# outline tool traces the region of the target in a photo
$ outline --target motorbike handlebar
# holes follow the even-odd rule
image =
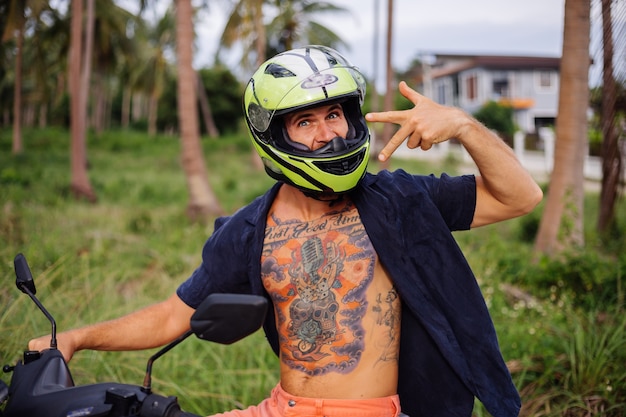
[[[141,408],[137,417],[201,417],[194,414],[182,411],[175,396],[167,397],[151,393],[150,381],[153,362],[189,336],[195,333],[200,339],[223,344],[230,344],[258,330],[264,322],[267,310],[267,300],[262,296],[239,294],[211,294],[200,304],[190,319],[190,330],[155,353],[149,360],[143,386],[109,383],[75,386],[68,366],[56,343],[56,322],[35,295],[36,290],[32,274],[24,256],[18,253],[14,261],[17,288],[27,294],[52,323],[52,334],[50,347],[41,351],[25,351],[23,359],[14,366],[4,366],[3,372],[13,372],[10,388],[0,380],[0,417],[58,416],[60,410],[66,410],[70,403],[73,411],[66,415],[84,415],[83,410],[97,410],[97,415],[125,416],[130,415],[137,416],[137,407]]]
[[[151,394],[144,399],[139,416],[142,417],[200,417],[198,415],[182,411],[177,401],[177,398],[173,396],[166,397],[156,394]]]

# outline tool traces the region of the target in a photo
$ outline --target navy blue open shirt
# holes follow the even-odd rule
[[[380,260],[390,275],[402,299],[402,315],[398,391],[403,412],[411,416],[471,417],[475,397],[479,398],[493,417],[519,416],[520,398],[502,357],[493,324],[476,280],[451,231],[469,229],[474,215],[476,196],[476,185],[474,176],[416,176],[400,170],[366,175],[350,196],[359,211],[361,219]],[[260,261],[267,213],[281,184],[277,184],[265,194],[232,216],[217,219],[213,234],[204,245],[202,265],[178,288],[177,293],[185,303],[195,308],[209,294],[215,292],[252,293],[267,296],[261,281]],[[278,337],[273,314],[268,314],[264,329],[272,349],[278,354]]]

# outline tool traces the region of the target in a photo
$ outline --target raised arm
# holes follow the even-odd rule
[[[161,346],[175,339],[190,328],[190,318],[194,311],[191,307],[187,306],[177,295],[174,294],[166,300],[129,314],[119,318],[60,333],[57,336],[58,348],[68,362],[76,352],[85,349],[111,351],[140,350]],[[46,336],[29,341],[29,350],[42,350],[49,347],[50,336]]]
[[[423,96],[409,87],[405,82],[400,82],[399,87],[401,94],[415,104],[411,110],[368,113],[365,118],[370,122],[386,122],[400,125],[399,129],[382,150],[379,155],[379,160],[384,161],[406,140],[409,148],[419,148],[427,151],[435,144],[454,138],[460,141],[475,162],[480,173],[476,180],[477,186],[477,201],[472,227],[485,225],[523,215],[528,213],[542,200],[542,191],[530,175],[520,164],[511,148],[486,127],[459,108],[440,105]]]

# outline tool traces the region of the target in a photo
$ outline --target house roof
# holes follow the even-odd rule
[[[434,54],[435,61],[431,66],[431,77],[436,78],[453,74],[472,68],[483,68],[501,70],[534,69],[559,69],[561,59],[557,57],[517,56],[493,55],[464,55],[442,54]]]

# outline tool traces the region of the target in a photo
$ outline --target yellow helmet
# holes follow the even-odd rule
[[[249,81],[244,92],[244,112],[251,139],[256,150],[262,159],[267,173],[273,178],[290,184],[310,193],[344,193],[354,188],[365,174],[369,158],[370,136],[361,108],[365,94],[365,79],[360,72],[335,50],[322,46],[307,46],[278,54],[261,65]],[[337,138],[318,150],[311,151],[290,140],[284,128],[283,116],[290,112],[340,102],[349,125],[349,130],[346,138]]]

